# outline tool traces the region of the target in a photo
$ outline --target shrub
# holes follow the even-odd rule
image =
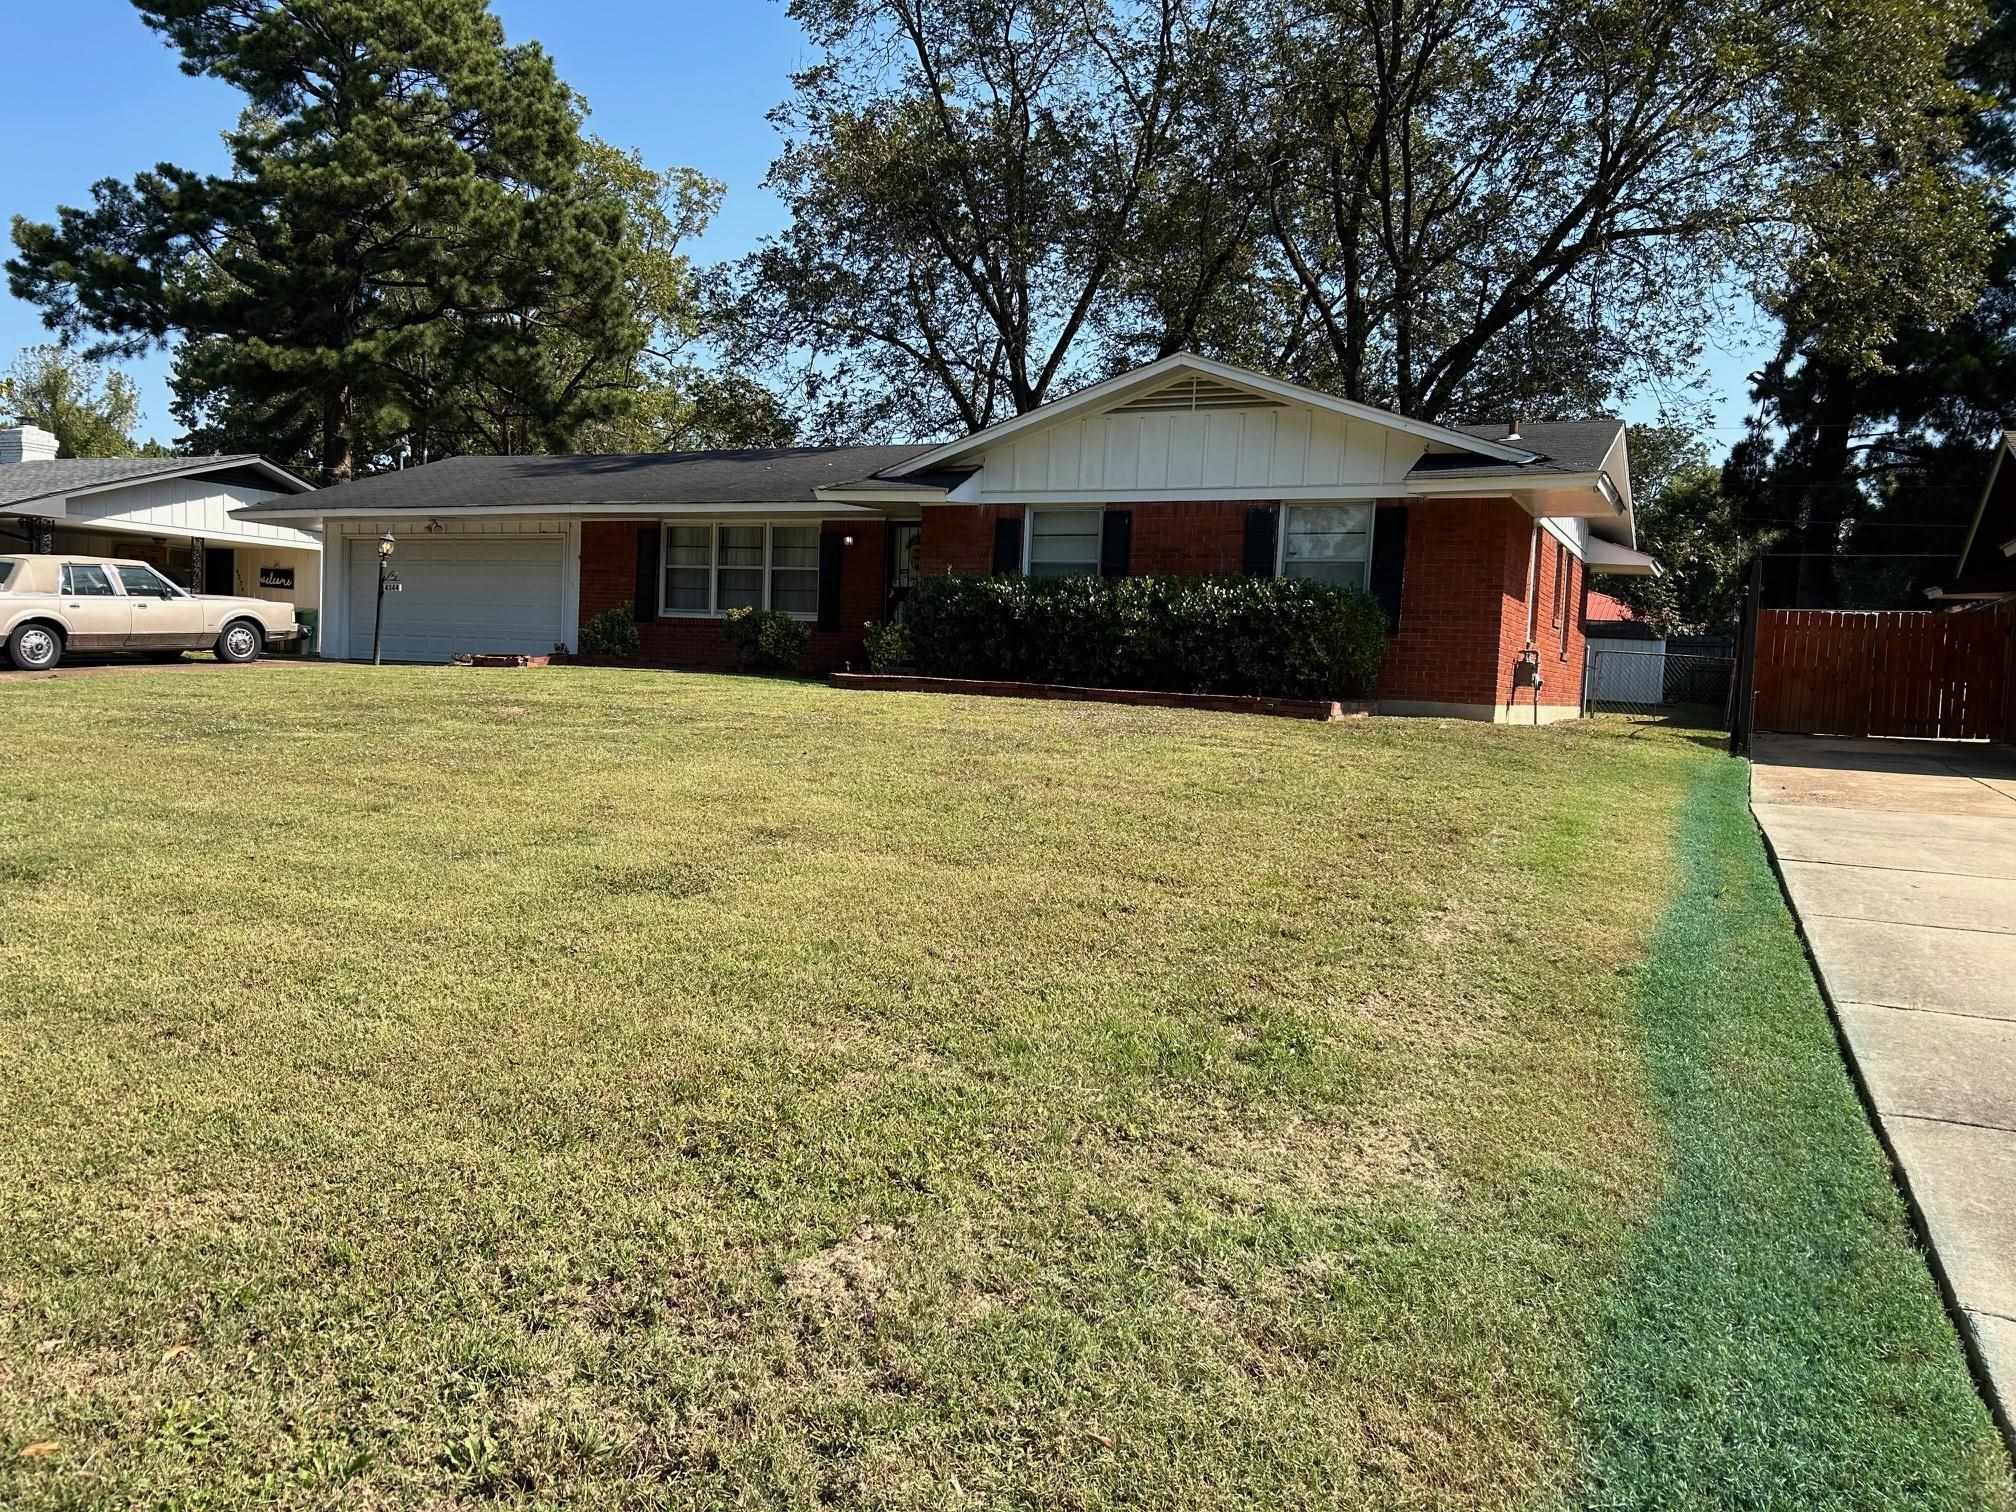
[[[1299,579],[1138,577],[1115,579],[1081,576],[1058,579],[934,577],[919,582],[910,601],[913,654],[918,668],[928,675],[985,679],[1002,678],[1111,687],[1322,698],[1366,696],[1372,689],[1385,648],[1384,614],[1367,593]]]
[[[724,633],[736,649],[739,663],[744,669],[789,672],[798,672],[810,644],[811,630],[807,624],[782,612],[744,607],[728,610],[723,617]]]
[[[870,622],[865,626],[864,637],[867,663],[870,671],[876,673],[890,672],[908,666],[912,659],[912,639],[908,626],[901,624],[881,624]]]
[[[580,644],[583,654],[618,657],[635,657],[641,652],[641,642],[632,611],[624,607],[611,607],[595,615],[581,630]]]

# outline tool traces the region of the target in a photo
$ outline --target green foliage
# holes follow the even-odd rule
[[[1178,691],[1324,698],[1365,697],[1372,689],[1385,648],[1384,612],[1366,594],[1294,578],[1071,577],[1056,579],[943,577],[921,579],[909,604],[916,664],[926,675]]]
[[[864,637],[867,663],[870,671],[878,673],[889,672],[910,666],[913,656],[912,638],[908,625],[899,623],[882,624],[871,622],[865,626]]]
[[[580,644],[583,654],[618,657],[635,657],[642,647],[633,612],[628,607],[612,606],[596,614],[581,630]]]
[[[780,611],[743,607],[727,610],[723,616],[723,632],[736,649],[739,664],[745,669],[789,673],[798,673],[810,644],[811,627],[806,623]]]
[[[131,435],[141,418],[137,388],[123,372],[83,358],[51,344],[23,348],[0,381],[0,425],[35,425],[57,436],[61,458],[119,457],[148,454]]]
[[[1629,605],[1662,633],[1699,634],[1730,630],[1738,620],[1745,575],[1752,556],[1773,538],[1746,528],[1739,502],[1724,492],[1721,469],[1710,466],[1702,442],[1686,427],[1633,425],[1627,441],[1631,461],[1637,546],[1661,563],[1663,574],[1653,577],[1606,575],[1596,580],[1597,588]]]
[[[537,45],[510,45],[483,0],[338,0],[308,8],[267,0],[139,0],[143,19],[181,52],[184,70],[221,79],[244,93],[248,108],[225,138],[232,168],[216,177],[165,164],[128,182],[101,180],[89,208],[62,208],[54,225],[16,218],[10,286],[65,337],[100,334],[91,354],[138,352],[180,337],[183,396],[223,395],[226,414],[271,436],[276,455],[313,452],[326,478],[349,477],[370,437],[461,422],[470,385],[480,382],[487,413],[520,448],[563,444],[576,425],[613,409],[613,396],[589,380],[600,366],[637,349],[639,324],[622,279],[623,208],[584,185],[577,102]]]
[[[738,321],[737,358],[787,371],[820,431],[910,436],[980,426],[1135,361],[1191,348],[1430,419],[1586,413],[1640,382],[1683,387],[1731,290],[1813,311],[1829,354],[1862,365],[1901,324],[1949,319],[1969,302],[1987,256],[1987,184],[1957,159],[1970,102],[1945,65],[1980,30],[1979,0],[1863,0],[1793,8],[1727,0],[1651,7],[1629,0],[1456,0],[1389,6],[979,0],[951,7],[896,0],[794,0],[791,10],[821,54],[777,113],[788,140],[769,177],[792,222],[735,267],[722,292]]]

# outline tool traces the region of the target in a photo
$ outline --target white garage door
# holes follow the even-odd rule
[[[387,660],[442,663],[463,652],[549,653],[562,638],[563,541],[556,537],[447,536],[400,540],[391,563],[404,588],[384,598],[382,657]],[[376,541],[367,539],[348,542],[348,656],[367,660],[371,654],[377,580]]]

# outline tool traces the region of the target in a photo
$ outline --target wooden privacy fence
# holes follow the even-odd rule
[[[1758,614],[1755,672],[1754,729],[1849,736],[2009,739],[2015,732],[2016,687],[2011,678],[2012,631],[2016,631],[2016,606],[2004,605],[1991,612],[1764,610]]]

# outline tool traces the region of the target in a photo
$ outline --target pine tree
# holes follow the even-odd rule
[[[428,425],[430,405],[476,375],[512,402],[512,446],[563,446],[574,428],[609,411],[618,398],[581,380],[583,367],[634,351],[642,337],[621,285],[621,207],[584,190],[578,104],[537,45],[512,46],[482,0],[135,0],[144,20],[181,51],[184,72],[218,78],[243,91],[248,105],[227,140],[232,170],[215,177],[164,164],[127,182],[101,180],[89,209],[62,208],[54,225],[15,220],[10,286],[67,339],[95,337],[89,355],[132,354],[179,338],[185,345],[179,376],[284,430],[312,434],[326,479],[352,475],[360,437]],[[584,362],[553,363],[548,349],[562,338]]]

